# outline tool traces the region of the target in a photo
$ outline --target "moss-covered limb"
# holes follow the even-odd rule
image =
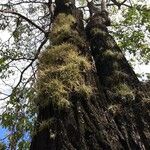
[[[84,38],[80,34],[76,28],[76,19],[72,15],[68,14],[61,13],[56,16],[50,37],[50,39],[52,46],[46,48],[41,54],[39,58],[39,63],[38,67],[37,80],[35,87],[37,93],[37,97],[35,98],[35,102],[39,108],[38,119],[37,131],[35,137],[41,136],[45,137],[45,139],[49,140],[47,147],[53,147],[53,143],[58,149],[63,147],[65,142],[67,147],[73,148],[72,143],[70,143],[68,138],[69,134],[65,130],[69,128],[69,120],[65,121],[69,116],[72,122],[70,124],[74,124],[72,128],[76,128],[76,122],[73,115],[71,115],[75,104],[79,101],[83,99],[89,100],[94,91],[92,86],[90,82],[86,82],[86,78],[91,71],[93,66],[89,58],[88,53],[86,56],[85,51],[86,44]],[[49,119],[55,118],[56,122],[51,125]],[[72,136],[76,139],[78,146],[79,144],[79,137],[75,137],[75,135]],[[60,128],[61,125],[68,125],[64,127]],[[59,141],[59,146],[54,142]],[[72,97],[74,97],[74,101],[72,101]],[[74,94],[72,93],[76,93],[76,97]],[[58,127],[53,127],[57,125]]]
[[[107,30],[106,25],[105,27],[101,24],[98,25],[98,20],[96,24],[97,25],[93,25],[91,21],[89,25],[87,25],[87,35],[89,38],[91,46],[92,53],[95,61],[100,81],[104,87],[104,89],[109,89],[110,92],[114,92],[114,95],[117,95],[112,97],[112,101],[114,101],[116,97],[120,97],[120,99],[127,97],[132,99],[132,95],[135,99],[135,95],[131,92],[130,94],[129,89],[135,88],[135,86],[137,86],[138,81],[133,72],[133,71],[130,72],[131,69],[124,57],[123,54],[118,47],[113,39],[109,34]],[[122,86],[120,86],[121,84],[122,82]]]

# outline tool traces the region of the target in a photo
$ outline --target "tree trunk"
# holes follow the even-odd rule
[[[30,150],[98,150],[102,149],[106,150],[129,149],[149,149],[148,138],[146,134],[149,118],[147,110],[143,115],[138,105],[142,103],[141,95],[137,95],[137,87],[140,88],[140,84],[136,76],[113,39],[108,33],[105,23],[101,21],[99,22],[94,22],[95,18],[91,18],[86,28],[87,36],[91,47],[91,51],[88,51],[89,47],[85,39],[85,34],[82,19],[83,19],[82,12],[75,8],[75,3],[67,4],[62,0],[56,0],[56,6],[52,32],[51,31],[50,39],[53,46],[47,48],[41,55],[39,59],[38,78],[36,85],[37,91],[37,97],[35,100],[39,109],[35,133],[32,139]],[[103,18],[100,13],[97,20]],[[144,119],[144,115],[148,115]],[[93,55],[94,61],[93,60],[91,54]]]
[[[141,84],[136,76],[136,75],[124,56],[120,49],[113,38],[108,32],[107,27],[109,25],[109,20],[107,12],[103,11],[103,12],[95,14],[90,20],[87,25],[86,30],[87,36],[90,43],[91,48],[91,52],[93,56],[95,63],[99,80],[106,97],[105,105],[112,114],[113,119],[116,124],[119,131],[121,135],[120,143],[124,149],[150,149],[150,143],[149,126],[148,124],[150,120],[149,112],[145,105],[147,104],[147,100],[145,101],[142,99],[144,98],[142,94],[142,88]]]

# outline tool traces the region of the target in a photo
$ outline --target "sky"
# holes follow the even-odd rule
[[[8,134],[8,130],[4,128],[3,129],[0,125],[0,142],[8,143],[7,142],[7,137],[5,140],[5,136],[6,138]]]

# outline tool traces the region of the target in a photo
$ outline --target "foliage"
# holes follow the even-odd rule
[[[149,44],[150,32],[149,28],[150,20],[150,16],[148,12],[149,12],[150,6],[148,5],[135,4],[130,8],[131,7],[127,8],[126,7],[122,8],[121,15],[121,20],[118,22],[113,24],[114,26],[115,33],[114,34],[119,43],[119,45],[124,52],[128,52],[133,55],[136,59],[135,59],[131,59],[131,61],[135,61],[137,59],[139,61],[142,63],[146,63],[147,64],[149,63],[150,55],[150,49]]]

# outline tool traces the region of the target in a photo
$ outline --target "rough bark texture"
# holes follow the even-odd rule
[[[148,124],[150,121],[148,109],[142,101],[142,96],[138,92],[140,88],[140,84],[135,74],[123,55],[121,51],[113,39],[109,34],[107,30],[107,26],[109,23],[106,12],[99,13],[90,18],[89,22],[86,28],[87,38],[90,44],[91,52],[89,52],[87,44],[84,40],[84,29],[82,21],[82,13],[72,5],[66,6],[64,1],[56,0],[56,5],[54,25],[58,23],[56,21],[59,14],[64,13],[67,15],[72,15],[76,20],[73,25],[70,25],[71,32],[76,36],[82,37],[82,41],[75,41],[73,35],[67,34],[64,38],[60,31],[61,40],[53,43],[53,45],[58,46],[65,42],[70,43],[76,46],[80,55],[87,57],[89,62],[92,64],[92,69],[82,72],[83,84],[90,84],[92,87],[92,94],[88,97],[79,93],[73,88],[69,90],[69,101],[72,105],[66,108],[60,109],[51,101],[43,107],[40,103],[39,105],[39,110],[36,128],[36,132],[32,140],[30,149],[33,150],[105,150],[136,149],[150,149],[150,144],[149,126]],[[49,124],[40,129],[40,125],[44,121],[50,120]],[[39,96],[40,101],[44,100],[47,96],[46,91],[40,98]],[[93,59],[91,58],[90,53],[92,54],[95,64],[92,63]],[[143,107],[138,106],[142,104]],[[146,108],[144,111],[143,108]]]
[[[112,112],[114,122],[115,122],[120,133],[120,137],[119,141],[123,149],[150,149],[150,145],[149,143],[150,139],[149,130],[149,120],[150,118],[148,109],[146,109],[142,103],[144,103],[142,95],[139,91],[142,91],[141,84],[137,78],[133,70],[128,63],[120,49],[117,45],[113,38],[108,32],[107,28],[109,19],[106,11],[99,13],[95,14],[90,20],[86,28],[87,36],[89,40],[91,48],[91,52],[94,58],[100,83],[104,91],[106,98],[106,104],[108,109]],[[147,100],[146,104],[149,101]]]

